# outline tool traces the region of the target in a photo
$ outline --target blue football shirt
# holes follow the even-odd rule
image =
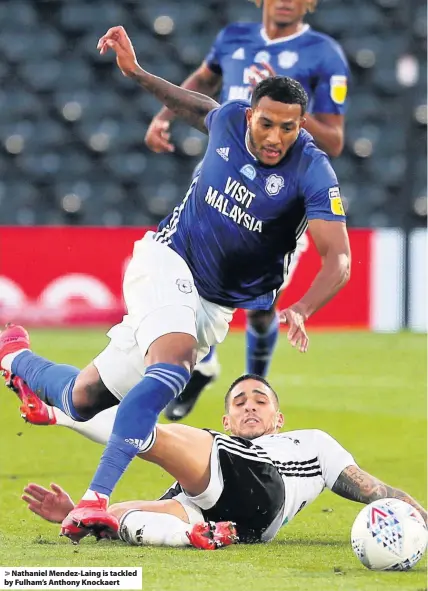
[[[314,31],[308,24],[304,25],[301,31],[291,36],[273,40],[268,38],[262,26],[256,23],[234,23],[221,30],[205,60],[210,69],[216,73],[222,75],[223,81],[220,102],[238,99],[249,100],[252,92],[252,87],[249,80],[252,73],[250,66],[255,65],[263,70],[262,63],[270,63],[277,75],[288,76],[299,81],[309,95],[309,113],[344,114],[349,70],[347,61],[339,44],[327,35]]]
[[[249,106],[246,101],[230,101],[209,113],[206,119],[209,136],[207,151],[199,171],[194,178],[182,202],[159,226],[155,239],[168,245],[186,261],[192,272],[199,294],[209,301],[234,308],[267,309],[272,305],[276,292],[283,282],[284,257],[295,250],[297,239],[306,229],[308,219],[345,221],[337,179],[326,154],[315,146],[312,136],[302,129],[297,140],[282,161],[276,167],[269,167],[256,160],[247,147],[245,113]]]

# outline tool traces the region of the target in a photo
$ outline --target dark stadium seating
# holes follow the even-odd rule
[[[141,63],[157,74],[179,84],[202,60],[220,28],[230,21],[260,19],[258,8],[244,0],[208,0],[196,3],[192,0],[160,0],[156,2],[93,0],[7,0],[0,7],[0,224],[71,224],[132,225],[155,224],[181,200],[197,161],[203,154],[207,139],[181,122],[174,125],[172,132],[177,148],[175,155],[153,155],[144,145],[143,138],[151,118],[161,107],[156,99],[144,93],[121,74],[110,56],[98,56],[96,41],[111,25],[122,24],[129,30]],[[426,199],[426,2],[419,0],[324,0],[309,20],[314,27],[335,37],[342,44],[352,69],[344,154],[334,163],[340,179],[351,226],[401,226],[415,208],[414,224],[425,224],[420,198]]]

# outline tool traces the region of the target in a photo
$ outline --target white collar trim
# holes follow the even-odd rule
[[[260,34],[266,45],[270,45],[280,43],[286,42],[294,39],[302,35],[307,32],[310,28],[310,24],[304,24],[301,30],[294,34],[287,36],[271,40],[267,35],[265,28],[262,25],[260,32]]]

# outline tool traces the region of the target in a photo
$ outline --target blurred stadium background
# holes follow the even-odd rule
[[[141,63],[157,74],[179,85],[202,61],[221,27],[233,21],[260,21],[260,10],[244,0],[205,0],[200,2],[165,0],[157,2],[98,0],[2,0],[0,7],[0,84],[0,166],[1,223],[22,225],[45,224],[86,224],[107,226],[156,224],[182,198],[195,162],[204,152],[205,138],[182,123],[173,126],[178,153],[160,158],[145,147],[142,141],[149,122],[159,108],[158,102],[120,74],[111,55],[100,57],[96,49],[97,38],[111,26],[120,23],[129,31]],[[352,68],[344,154],[334,162],[346,202],[351,227],[401,227],[426,226],[426,195],[426,1],[415,0],[320,0],[317,11],[307,19],[313,26],[340,41]]]
[[[31,294],[35,269],[52,257],[52,240],[45,231],[33,234],[26,230],[53,225],[65,226],[138,227],[155,225],[183,198],[194,165],[203,154],[206,138],[180,121],[173,125],[173,139],[177,146],[176,154],[160,156],[149,151],[142,141],[149,122],[160,106],[156,100],[121,75],[111,55],[100,57],[96,49],[97,40],[110,26],[123,23],[133,40],[140,62],[153,72],[178,84],[201,63],[220,28],[231,21],[260,20],[260,11],[246,0],[163,1],[111,0],[1,0],[0,5],[0,229],[2,255],[0,265],[0,318],[10,317],[10,308],[28,310],[28,297],[40,299],[40,294]],[[378,292],[369,276],[364,288],[354,279],[356,305],[370,299],[375,291],[379,302],[394,291],[394,308],[385,323],[372,308],[357,324],[392,331],[408,325],[417,330],[426,330],[425,231],[411,232],[427,225],[426,138],[427,113],[426,88],[426,2],[420,0],[321,0],[315,13],[307,19],[316,29],[332,35],[343,46],[352,70],[346,125],[346,144],[342,156],[334,161],[346,206],[350,227],[395,230],[367,235],[368,244],[381,235],[381,245],[369,251],[354,248],[354,261],[378,269],[391,268],[386,278],[382,276],[383,291]],[[84,238],[90,251],[93,235],[71,234],[70,243]],[[120,277],[114,286],[106,284],[115,299],[120,298]],[[49,242],[48,252],[36,250],[42,236]],[[66,273],[66,256],[59,251],[55,255]],[[124,238],[130,251],[134,233]],[[323,325],[335,324],[331,319],[320,318]],[[27,262],[28,252],[34,249],[34,258]],[[70,264],[74,273],[87,273]],[[121,266],[110,269],[119,277]],[[20,255],[18,245],[27,252],[26,257]],[[25,258],[28,266],[18,271]],[[344,325],[356,324],[349,317]],[[59,275],[57,270],[45,283]],[[82,285],[73,291],[85,291]]]
[[[161,105],[120,74],[111,56],[99,57],[96,41],[113,24],[127,27],[142,66],[178,84],[201,62],[220,28],[233,20],[260,20],[260,11],[244,0],[0,0],[0,322],[15,320],[43,327],[32,332],[34,350],[56,361],[83,366],[105,346],[104,327],[84,330],[45,330],[52,325],[112,324],[122,315],[121,276],[134,241],[147,226],[153,226],[181,200],[194,167],[204,152],[205,137],[177,121],[173,127],[175,155],[154,155],[142,143],[148,124]],[[426,502],[426,338],[420,335],[343,332],[348,327],[394,332],[407,326],[417,332],[426,332],[426,232],[427,200],[426,171],[426,0],[320,0],[317,11],[308,20],[314,27],[335,37],[345,50],[352,69],[344,155],[334,161],[347,209],[353,252],[353,276],[348,286],[310,322],[311,353],[301,357],[281,338],[268,376],[279,390],[289,429],[312,427],[324,429],[344,443],[366,469]],[[343,591],[351,589],[405,591],[425,588],[424,566],[408,573],[371,573],[358,564],[349,545],[349,530],[360,507],[327,493],[267,547],[235,548],[216,554],[148,548],[131,550],[117,545],[85,543],[78,550],[57,538],[57,528],[30,516],[18,498],[27,481],[58,481],[78,499],[98,462],[101,448],[68,431],[21,424],[16,398],[0,384],[1,425],[0,436],[0,563],[6,565],[144,565],[145,586],[153,590],[218,589],[246,589]],[[220,427],[224,390],[244,366],[244,336],[236,332],[218,349],[223,374],[189,417],[190,425]],[[133,465],[115,493],[115,501],[141,496],[155,499],[170,483],[170,478],[152,466]],[[305,255],[285,298],[297,297],[314,274],[319,261],[311,248]],[[311,331],[314,326],[344,329],[341,333]],[[238,312],[235,325],[242,325],[244,316]]]

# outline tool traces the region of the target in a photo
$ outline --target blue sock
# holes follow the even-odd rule
[[[276,314],[267,331],[262,333],[257,332],[248,323],[246,330],[246,372],[266,377],[279,333],[279,320]]]
[[[209,351],[207,355],[201,360],[201,363],[205,363],[211,360],[214,354],[215,354],[216,348],[215,346],[211,346]]]
[[[47,403],[60,409],[74,420],[79,421],[85,421],[75,410],[72,399],[72,392],[76,378],[79,373],[79,369],[75,367],[67,365],[53,363],[29,351],[23,351],[12,361],[11,368],[13,374],[17,375],[25,381],[33,392],[35,392],[39,398]]]
[[[119,405],[112,433],[103,454],[98,468],[90,486],[90,490],[109,496],[131,461],[139,452],[144,442],[154,429],[159,415],[169,401],[180,394],[186,385],[190,377],[189,372],[180,366],[164,363],[158,363],[148,367],[141,381],[129,391]]]

